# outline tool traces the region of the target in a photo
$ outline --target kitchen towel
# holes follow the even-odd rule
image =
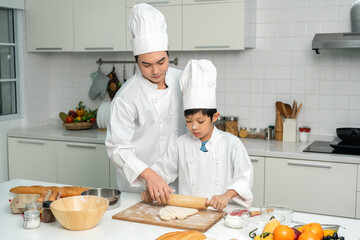
[[[101,70],[98,70],[90,75],[93,81],[89,91],[89,95],[90,99],[95,100],[99,95],[101,99],[104,99],[106,92],[107,86],[110,79],[103,73],[102,74]]]

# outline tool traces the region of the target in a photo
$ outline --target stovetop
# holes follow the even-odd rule
[[[341,141],[341,139],[337,138],[336,138],[332,141],[315,141],[302,151],[305,152],[325,153],[330,154],[343,154],[356,155],[360,155],[360,145],[355,144],[351,144]]]

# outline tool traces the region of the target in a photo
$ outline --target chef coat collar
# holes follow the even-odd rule
[[[219,138],[220,134],[218,129],[214,126],[211,138],[210,138],[206,144],[206,148],[208,151],[212,149],[213,142],[214,143],[216,143]],[[191,134],[192,138],[192,139],[194,142],[194,144],[198,145],[198,149],[200,150],[202,143],[200,139],[195,137],[190,131],[189,134]]]
[[[140,82],[145,86],[153,90],[157,90],[158,88],[157,84],[155,83],[153,83],[149,80],[145,78],[144,77],[141,72],[142,71],[139,71],[135,74],[139,74],[139,78],[142,80]],[[170,72],[167,70],[165,78],[165,83],[167,87],[171,86],[169,85],[170,81],[169,79],[171,76]]]

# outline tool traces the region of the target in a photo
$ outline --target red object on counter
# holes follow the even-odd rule
[[[310,132],[311,128],[307,127],[299,127],[299,131],[302,132]]]

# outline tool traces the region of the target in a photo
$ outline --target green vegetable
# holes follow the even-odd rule
[[[59,115],[60,119],[64,122],[65,122],[65,118],[66,119],[68,115],[65,113],[64,112],[60,112]]]

